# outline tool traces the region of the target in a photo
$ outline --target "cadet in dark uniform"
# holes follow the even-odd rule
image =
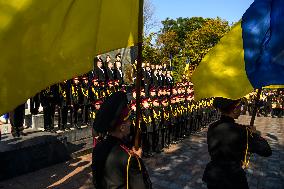
[[[78,77],[74,77],[76,78],[73,78],[73,82],[71,88],[71,104],[73,109],[72,112],[72,118],[74,127],[78,129],[81,129],[80,125],[79,127],[79,122],[82,118],[82,111],[83,95],[81,87],[82,87],[79,81]],[[79,114],[79,110],[81,110],[80,112]]]
[[[91,89],[88,78],[85,74],[82,78],[82,84],[81,89],[83,97],[82,108],[82,114],[83,124],[86,125],[90,125],[89,121],[90,105],[90,91]]]
[[[153,155],[152,152],[152,147],[151,149],[153,142],[153,126],[152,115],[151,100],[147,98],[144,98],[142,102],[142,106],[141,111],[142,111],[141,130],[141,136],[142,142],[143,156],[145,157],[149,157]]]
[[[69,109],[71,102],[71,87],[70,80],[66,80],[59,84],[59,120],[58,124],[59,130],[63,130],[68,129],[67,126],[68,109]]]
[[[59,102],[59,92],[58,85],[53,85],[51,86],[46,88],[46,89],[41,91],[40,96],[40,101],[43,108],[44,118],[44,127],[45,131],[55,132],[54,131],[54,119],[56,103],[57,105]]]
[[[210,125],[208,131],[207,136],[208,150],[212,160],[208,163],[203,176],[203,179],[207,184],[208,189],[249,189],[244,169],[242,169],[248,165],[248,153],[256,153],[261,156],[267,157],[272,154],[271,149],[266,140],[256,133],[255,129],[249,126],[237,124],[234,120],[238,118],[241,112],[241,100],[232,100],[219,97],[214,99],[213,105],[221,111],[221,119]]]
[[[141,158],[141,148],[137,151],[128,148],[130,137],[130,128],[131,122],[129,118],[131,111],[128,107],[126,93],[122,92],[117,92],[106,98],[106,99],[98,112],[94,122],[94,130],[101,132],[108,132],[108,133],[105,139],[97,144],[93,150],[92,164],[93,182],[96,189],[116,189],[120,188],[137,189],[150,189],[152,188],[150,180],[146,169]]]
[[[101,59],[96,59],[95,57],[95,61],[97,62],[97,65],[94,67],[93,76],[94,77],[98,78],[100,84],[100,82],[105,82],[106,80],[106,75],[105,71],[106,72],[103,68],[103,64]]]

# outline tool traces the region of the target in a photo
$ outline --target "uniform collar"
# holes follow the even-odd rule
[[[234,123],[235,122],[234,118],[224,115],[221,115],[221,116],[220,120],[225,122],[229,122]]]

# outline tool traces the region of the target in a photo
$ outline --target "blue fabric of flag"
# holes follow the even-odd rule
[[[255,0],[254,2],[242,17],[242,32],[244,51],[245,66],[247,75],[251,83],[254,88],[259,88],[270,85],[279,85],[284,84],[284,14],[284,0]]]

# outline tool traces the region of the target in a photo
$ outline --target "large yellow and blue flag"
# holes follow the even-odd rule
[[[255,89],[271,85],[284,85],[284,0],[255,0],[247,10],[243,16],[241,21],[234,25],[229,33],[224,36],[220,41],[204,58],[193,74],[192,81],[193,79],[195,94],[195,99],[211,97],[224,97],[234,99],[240,98],[251,92]]]
[[[92,67],[92,62],[95,55],[100,54],[116,49],[133,45],[138,42],[138,28],[139,0],[29,0],[0,0],[0,110],[0,115],[11,110],[16,106],[50,85],[73,77],[88,72]]]

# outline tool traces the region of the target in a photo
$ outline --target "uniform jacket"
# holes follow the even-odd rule
[[[94,185],[96,189],[150,189],[152,188],[150,179],[147,172],[142,160],[128,149],[120,139],[111,136],[107,136],[106,139],[98,143],[95,147],[93,151],[92,165],[93,179]]]
[[[242,162],[249,157],[247,157],[248,152],[255,153],[261,156],[265,156],[266,157],[271,155],[271,149],[267,141],[257,134],[250,131],[245,126],[235,123],[234,119],[226,116],[221,116],[220,120],[210,125],[208,131],[207,136],[208,150],[212,160],[208,163],[203,176],[203,180],[208,184],[206,185],[214,186],[218,188],[243,189],[248,189],[248,186],[245,174],[245,172],[242,168]]]

